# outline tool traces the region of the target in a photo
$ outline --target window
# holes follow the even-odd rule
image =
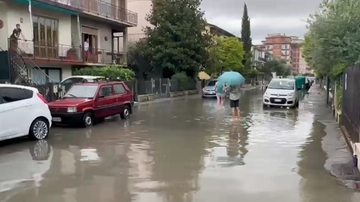
[[[58,58],[58,48],[59,26],[58,20],[37,16],[33,16],[33,25],[34,47],[34,57],[51,58]]]
[[[114,88],[115,94],[121,94],[126,93],[126,91],[123,85],[121,84],[117,84],[113,86],[115,87]]]
[[[75,85],[70,88],[70,89],[64,96],[64,98],[93,98],[95,95],[97,91],[98,87],[97,85],[88,85],[90,86],[84,85]]]
[[[111,96],[113,95],[112,88],[111,86],[105,86],[103,87],[102,87],[99,95],[102,96],[106,97]]]
[[[7,87],[2,87],[4,88],[0,88],[0,96],[1,98],[0,103],[6,103],[15,102],[23,100],[32,98],[33,92],[34,91],[24,89]]]
[[[62,70],[59,68],[41,68],[41,70],[39,69],[33,69],[33,79],[35,83],[40,84],[44,84],[48,82],[59,83],[61,82],[62,76]]]

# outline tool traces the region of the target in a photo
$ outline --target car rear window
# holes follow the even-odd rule
[[[8,87],[1,87],[0,90],[0,95],[2,103],[6,103],[15,102],[32,98],[33,94],[33,91],[25,89]]]
[[[115,84],[114,87],[115,94],[121,94],[126,93],[125,86],[124,88],[123,84]]]

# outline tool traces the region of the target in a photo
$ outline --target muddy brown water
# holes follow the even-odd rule
[[[261,100],[262,90],[243,91],[241,103],[242,119],[239,123],[231,120],[227,103],[224,110],[216,108],[216,99],[185,99],[140,106],[129,120],[125,121],[115,117],[101,124],[88,129],[66,128],[53,128],[49,140],[34,142],[19,140],[3,143],[0,148],[0,201],[17,202],[131,202],[217,202],[221,201],[234,202],[240,201],[253,202],[266,201],[289,202],[350,202],[357,201],[358,193],[346,187],[332,176],[324,167],[328,155],[322,148],[322,141],[326,134],[324,124],[318,121],[310,102],[301,104],[300,110],[280,109],[263,109]]]

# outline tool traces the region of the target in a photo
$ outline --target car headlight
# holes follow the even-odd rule
[[[292,92],[287,95],[289,96],[293,96],[295,94]]]
[[[77,112],[77,108],[75,107],[68,107],[67,110],[68,113],[73,113]]]
[[[268,97],[269,95],[268,91],[267,93],[266,91],[264,94],[265,97]]]

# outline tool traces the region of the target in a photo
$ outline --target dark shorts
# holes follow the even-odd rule
[[[233,108],[238,108],[239,106],[239,100],[230,100],[230,107]]]

